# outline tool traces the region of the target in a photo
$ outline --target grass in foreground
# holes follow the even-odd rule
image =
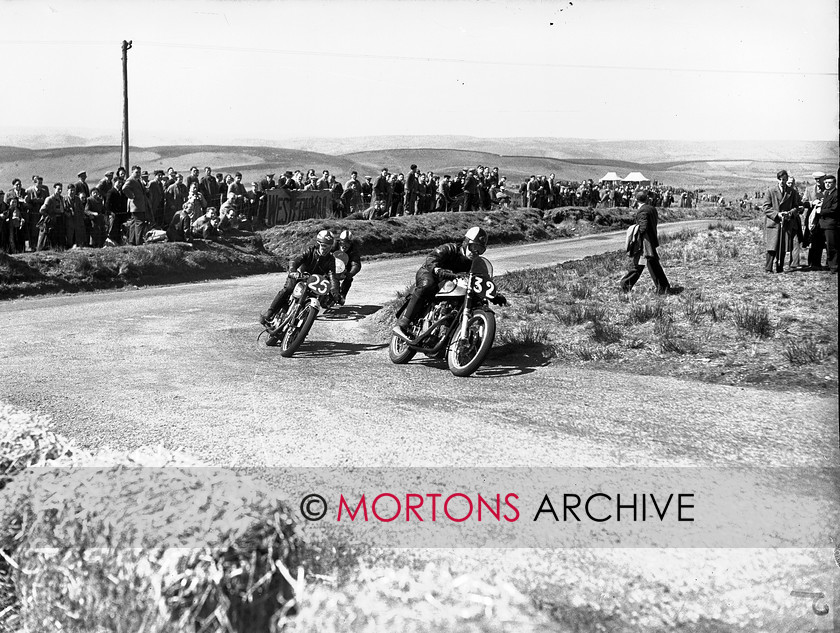
[[[672,285],[685,287],[683,294],[664,297],[656,296],[647,270],[630,295],[620,293],[617,286],[629,259],[622,253],[610,253],[552,267],[508,273],[497,281],[512,302],[509,307],[498,310],[500,344],[543,345],[555,362],[578,363],[635,373],[664,375],[733,385],[746,384],[837,393],[837,278],[823,272],[799,272],[767,276],[763,271],[763,235],[757,226],[736,229],[731,223],[717,223],[698,233],[682,233],[669,238],[660,250],[664,269]]]

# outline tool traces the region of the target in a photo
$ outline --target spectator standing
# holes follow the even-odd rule
[[[57,219],[63,218],[64,210],[64,202],[62,196],[63,187],[61,183],[55,183],[53,194],[45,199],[39,211],[37,250],[41,251],[53,248],[60,248],[63,240],[60,234]]]
[[[90,246],[97,248],[104,246],[107,233],[107,216],[104,201],[98,188],[94,187],[91,192],[91,197],[85,202],[85,214],[90,223],[89,242]]]
[[[362,204],[364,208],[370,207],[372,200],[373,189],[372,176],[366,176],[364,181],[361,185],[361,192]]]
[[[389,190],[388,168],[382,168],[380,174],[377,178],[372,188],[372,206],[376,208],[380,214],[384,210],[390,211]]]
[[[123,195],[128,199],[127,210],[130,215],[128,235],[128,244],[138,246],[143,244],[144,236],[148,228],[149,202],[148,193],[142,181],[141,167],[134,165],[131,169],[131,175],[123,186]],[[197,188],[197,182],[193,185]]]
[[[191,166],[190,171],[185,183],[188,189],[189,190],[194,183],[198,187],[200,187],[201,181],[199,174],[199,170],[197,166]]]
[[[418,167],[416,164],[411,164],[409,173],[406,178],[404,186],[404,194],[403,215],[413,215],[417,214],[419,190]]]
[[[803,206],[805,207],[804,230],[803,242],[808,249],[808,265],[811,270],[820,270],[823,250],[825,245],[824,236],[819,224],[820,207],[825,193],[824,180],[826,175],[822,172],[813,172],[814,185],[807,186],[803,200]]]
[[[21,253],[25,252],[25,243],[27,238],[26,215],[22,210],[23,206],[16,197],[10,200],[8,214],[9,214],[8,227],[9,241],[8,243],[9,253]]]
[[[152,179],[149,183],[147,188],[149,200],[150,218],[151,224],[159,228],[166,226],[164,219],[165,215],[165,190],[163,184],[164,172],[161,170],[154,170]]]
[[[405,214],[403,204],[405,189],[405,176],[401,173],[396,175],[392,174],[389,180],[390,212],[391,218]]]
[[[81,197],[84,196],[85,202],[90,196],[90,186],[86,183],[87,175],[86,171],[80,171],[77,175],[78,180],[75,184],[76,194]]]
[[[43,183],[43,178],[38,175],[32,175],[32,185],[26,189],[25,198],[27,205],[28,214],[27,221],[29,233],[28,238],[30,251],[35,251],[40,240],[41,209],[45,201],[50,195],[48,188]]]
[[[465,178],[463,187],[464,195],[463,210],[467,212],[476,210],[479,203],[479,194],[478,187],[479,185],[475,169],[469,169]]]
[[[199,189],[209,205],[216,207],[221,203],[219,192],[219,182],[212,174],[212,170],[208,165],[204,169],[204,174],[200,180]]]
[[[837,183],[835,174],[829,174],[824,178],[825,191],[820,211],[819,223],[825,238],[828,270],[832,273],[838,273],[838,223],[840,223],[840,214],[838,214]]]
[[[127,198],[123,195],[122,190],[124,182],[122,179],[115,176],[113,187],[109,190],[105,199],[105,205],[108,215],[108,228],[106,244],[115,245],[123,244],[123,225],[126,219]]]
[[[176,174],[174,183],[165,189],[165,207],[166,213],[164,219],[165,226],[169,227],[173,218],[182,208],[187,199],[189,191],[187,187],[183,182],[183,176],[180,174]]]
[[[656,208],[648,203],[648,195],[646,191],[640,189],[635,195],[637,201],[640,205],[636,213],[636,223],[638,227],[637,238],[629,253],[631,260],[631,268],[620,281],[620,287],[623,292],[629,292],[639,279],[646,265],[658,294],[662,295],[670,293],[670,285],[660,263],[657,249],[659,245],[657,228],[658,222],[658,216]]]
[[[84,203],[74,184],[68,184],[68,192],[64,206],[65,240],[65,248],[80,248],[87,245],[87,235],[85,227],[85,201]]]
[[[229,182],[227,191],[229,195],[232,191],[235,195],[234,201],[240,213],[244,212],[244,208],[246,203],[247,194],[247,190],[245,186],[242,182],[242,176],[241,172],[235,172],[232,182]]]
[[[796,200],[788,185],[788,174],[786,170],[779,170],[777,174],[778,184],[767,190],[762,206],[765,216],[765,245],[766,251],[765,272],[770,273],[783,271],[786,248],[785,243],[785,225],[790,216]]]
[[[227,201],[227,192],[228,186],[225,178],[223,174],[219,172],[216,175],[218,186],[218,191],[219,205]]]

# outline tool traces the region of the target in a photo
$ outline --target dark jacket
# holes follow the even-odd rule
[[[830,191],[826,191],[823,197],[820,213],[820,218],[819,222],[820,228],[824,230],[829,229],[836,229],[840,220],[838,213],[838,203],[837,186],[835,185]]]
[[[658,214],[656,208],[649,204],[644,204],[636,211],[636,222],[639,228],[639,235],[642,242],[642,256],[653,258],[658,258],[657,249],[659,245],[657,228],[658,224]]]
[[[433,274],[435,268],[440,268],[450,270],[454,272],[469,272],[473,262],[463,254],[459,244],[453,243],[446,243],[434,249],[426,259],[421,268],[422,268]]]

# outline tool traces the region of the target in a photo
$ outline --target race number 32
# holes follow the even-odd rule
[[[472,288],[473,292],[481,296],[491,299],[495,298],[496,287],[493,281],[479,277],[473,277],[473,286]]]

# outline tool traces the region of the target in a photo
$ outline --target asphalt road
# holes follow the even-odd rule
[[[255,319],[284,279],[277,275],[136,290],[25,299],[0,304],[4,327],[0,356],[6,378],[0,391],[3,401],[53,417],[58,430],[84,446],[130,449],[149,444],[183,449],[211,464],[269,466],[477,466],[776,465],[780,466],[838,464],[837,400],[810,395],[649,377],[549,364],[523,355],[494,357],[471,379],[456,379],[441,362],[421,358],[401,367],[390,364],[385,344],[364,328],[364,320],[412,280],[422,257],[366,263],[341,313],[317,320],[305,344],[291,360],[255,340],[260,330]],[[490,249],[488,253],[498,273],[519,268],[550,264],[623,247],[623,232],[567,240]],[[707,220],[663,225],[662,232],[707,225]]]
[[[419,359],[401,367],[389,363],[386,346],[365,325],[365,320],[411,281],[422,257],[366,263],[351,292],[349,305],[332,318],[319,318],[299,352],[289,360],[257,340],[257,317],[284,279],[279,275],[135,290],[26,299],[1,303],[0,363],[4,369],[0,400],[53,418],[58,431],[85,447],[125,449],[162,444],[215,465],[266,466],[439,466],[837,466],[838,461],[837,399],[793,392],[726,386],[572,367],[523,356],[494,356],[470,379],[455,379],[441,362]],[[626,623],[644,617],[656,622],[695,621],[702,614],[732,623],[732,630],[802,630],[810,611],[789,593],[794,589],[830,589],[832,580],[831,550],[725,549],[377,549],[374,564],[382,573],[411,561],[421,566],[430,562],[480,574],[492,569],[535,585],[565,613],[586,601],[609,599]],[[623,247],[624,232],[489,250],[496,272],[546,265]],[[769,470],[766,487],[748,506],[772,513],[776,499],[805,500],[812,482],[801,474],[789,483],[786,468]],[[661,226],[662,233],[707,223],[699,221]],[[824,487],[806,500],[818,504],[826,499]],[[675,616],[661,616],[676,595]],[[639,585],[652,597],[637,598]],[[650,630],[643,623],[625,630]]]

